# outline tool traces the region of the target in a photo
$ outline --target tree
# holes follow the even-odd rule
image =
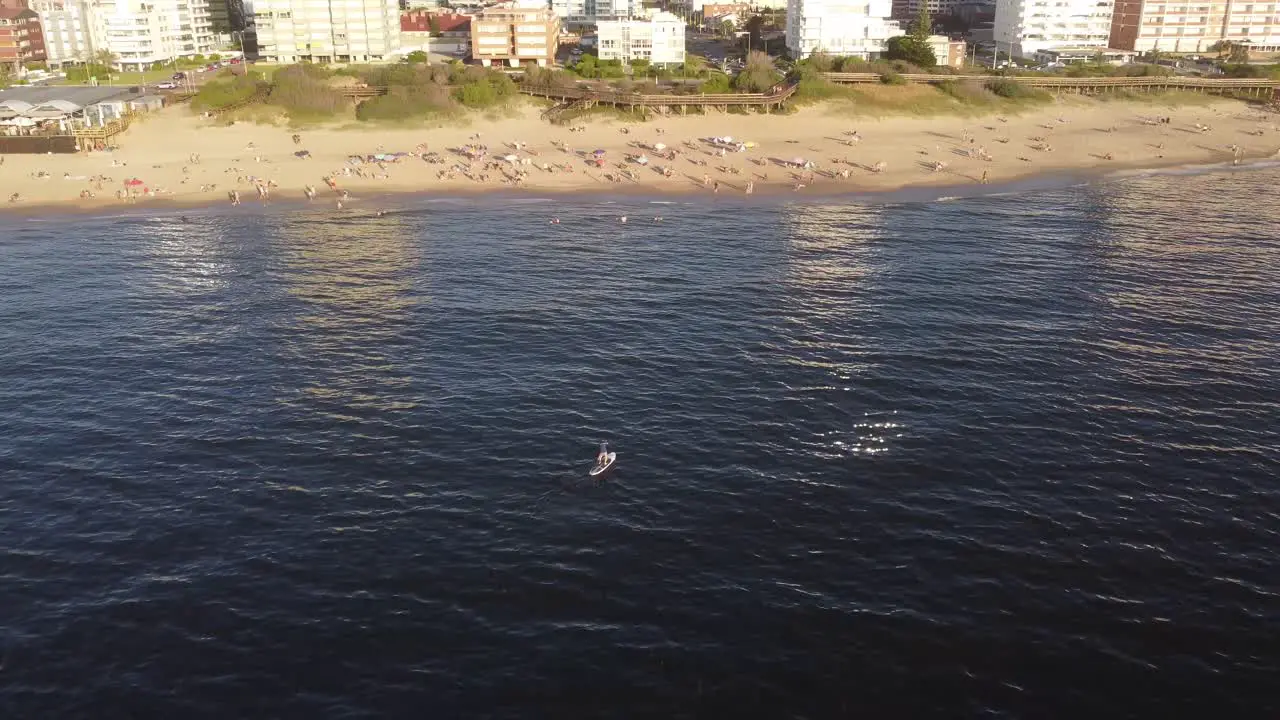
[[[1247,63],[1249,58],[1249,54],[1247,46],[1242,43],[1230,41],[1217,41],[1207,49],[1210,51],[1218,53],[1219,59],[1229,63]]]
[[[682,66],[682,74],[689,77],[700,77],[704,75],[708,72],[708,67],[706,59],[702,56],[686,54],[685,60]]]
[[[118,56],[107,48],[94,53],[92,59],[93,62],[111,69],[114,69],[119,60]]]
[[[432,14],[428,16],[428,28],[431,37],[441,37],[442,33],[441,33],[439,21],[436,15]]]
[[[922,68],[931,68],[937,66],[937,59],[932,48],[927,41],[921,39],[914,34],[890,38],[887,42],[885,56],[888,60],[901,60]]]
[[[719,24],[718,29],[722,37],[727,38],[733,33],[735,28],[734,23],[728,20],[724,20]]]
[[[743,69],[736,78],[734,84],[737,89],[743,92],[754,93],[765,93],[778,82],[779,77],[771,57],[760,51],[752,51],[747,57]]]
[[[746,44],[749,49],[765,49],[764,37],[764,33],[765,18],[763,14],[756,14],[749,18],[744,24],[743,28],[747,34]]]
[[[406,63],[413,64],[425,64],[429,62],[429,57],[427,52],[418,50],[407,54],[404,59]]]
[[[818,72],[827,72],[832,71],[835,66],[835,58],[821,50],[817,50],[802,62]]]
[[[920,5],[920,9],[912,29],[911,35],[920,39],[926,41],[932,33],[932,21],[930,13],[926,3],[922,2]]]

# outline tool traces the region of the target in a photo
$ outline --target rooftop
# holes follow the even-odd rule
[[[144,92],[132,93],[129,86],[14,86],[0,90],[0,103],[10,100],[19,100],[34,105],[38,105],[58,100],[69,102],[82,107],[111,100],[136,100],[143,96]]]
[[[414,10],[402,13],[401,18],[401,31],[406,32],[431,32],[431,18],[435,19],[438,33],[451,32],[469,31],[472,17],[464,15],[439,13],[432,13]]]

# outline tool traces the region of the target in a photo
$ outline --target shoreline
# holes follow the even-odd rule
[[[547,188],[451,188],[437,191],[422,189],[387,187],[366,195],[351,196],[349,205],[340,211],[327,202],[311,203],[299,195],[273,199],[269,203],[247,202],[236,208],[223,201],[179,196],[150,198],[128,203],[113,200],[88,205],[68,202],[0,208],[0,215],[30,220],[43,216],[57,219],[86,217],[121,218],[144,216],[150,211],[164,217],[187,211],[209,211],[260,213],[275,210],[328,212],[349,212],[359,216],[378,211],[397,212],[396,204],[420,207],[433,202],[469,201],[481,198],[497,201],[542,200],[553,201],[565,198],[597,198],[614,202],[646,199],[654,203],[672,204],[672,198],[685,198],[691,203],[743,203],[757,197],[762,205],[784,201],[825,201],[840,200],[862,203],[941,202],[1057,190],[1084,185],[1103,185],[1130,179],[1164,175],[1200,175],[1231,171],[1246,172],[1280,167],[1280,156],[1240,162],[1195,163],[1099,168],[1064,168],[1037,170],[1002,179],[999,183],[982,184],[973,182],[909,184],[897,187],[853,187],[832,182],[797,193],[780,183],[757,191],[752,197],[739,193],[692,197],[687,192],[651,187]]]
[[[228,190],[240,191],[245,212],[251,208],[302,207],[372,211],[427,198],[504,198],[627,197],[776,200],[783,198],[910,201],[911,197],[978,196],[1082,182],[1097,183],[1162,172],[1195,172],[1264,166],[1277,160],[1280,132],[1276,118],[1229,99],[1209,106],[1167,108],[1138,103],[1072,99],[1014,117],[842,118],[837,107],[811,108],[792,116],[681,117],[641,125],[606,122],[579,130],[546,125],[533,113],[464,128],[402,129],[355,133],[337,128],[300,131],[306,137],[292,142],[288,129],[257,125],[211,126],[177,108],[135,125],[117,152],[82,155],[9,155],[0,170],[0,193],[22,197],[0,208],[8,216],[162,213],[230,205]],[[184,189],[130,201],[112,197],[125,177],[138,177],[151,187]],[[680,151],[680,157],[633,164],[639,145],[660,142]],[[370,155],[412,150],[440,159],[432,164],[415,155],[387,164],[352,163],[352,155]],[[725,135],[754,145],[745,152],[721,155],[705,139]],[[324,188],[321,178],[330,178],[351,196],[343,202],[326,187],[312,204],[303,197],[306,185]],[[490,154],[481,162],[467,162],[454,154],[457,147],[479,144],[482,136]],[[608,159],[601,169],[588,162],[593,147]],[[259,184],[272,188],[265,204],[255,197]],[[91,185],[101,188],[92,200],[76,196]],[[812,164],[812,170],[789,165],[797,158]],[[518,172],[525,178],[519,187],[508,182]],[[199,164],[191,164],[189,148],[199,151]],[[654,171],[669,165],[670,176]]]

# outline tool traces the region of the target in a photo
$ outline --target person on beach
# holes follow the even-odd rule
[[[229,197],[231,201],[232,206],[239,206],[241,203],[240,194],[238,189],[234,189],[229,192]]]
[[[980,182],[982,184],[988,184],[988,180],[989,174],[987,170],[984,170],[981,177]]]

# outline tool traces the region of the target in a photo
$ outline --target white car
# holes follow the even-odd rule
[[[162,82],[156,85],[156,88],[163,90],[175,89],[179,86],[176,83],[167,81],[166,82]]]

